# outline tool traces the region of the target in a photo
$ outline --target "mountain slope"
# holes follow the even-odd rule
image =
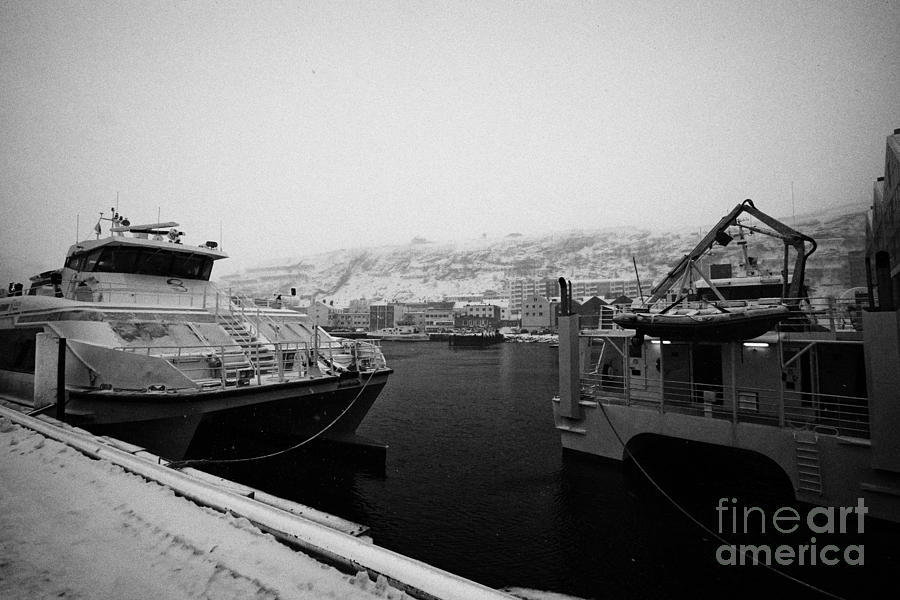
[[[227,286],[264,297],[296,287],[300,296],[326,297],[340,303],[359,298],[407,301],[484,293],[488,290],[503,291],[510,279],[566,276],[571,280],[634,279],[634,258],[643,282],[661,280],[673,265],[699,241],[700,231],[672,231],[664,233],[635,228],[580,230],[536,236],[514,234],[501,238],[486,238],[449,243],[429,243],[418,237],[408,244],[343,250],[270,262],[224,278]],[[837,295],[852,284],[849,253],[864,249],[865,213],[854,205],[784,220],[819,243],[807,266],[808,280],[816,295]],[[753,233],[748,237],[751,256],[757,256],[762,272],[780,273],[784,247],[780,240]],[[715,247],[711,261],[736,263],[742,260],[737,243],[724,248]]]

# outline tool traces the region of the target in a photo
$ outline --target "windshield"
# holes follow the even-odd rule
[[[208,280],[211,273],[213,258],[204,255],[170,251],[163,249],[134,247],[130,246],[108,246],[91,252],[70,256],[66,262],[66,266],[79,271],[90,272],[110,272],[136,274],[199,280]]]

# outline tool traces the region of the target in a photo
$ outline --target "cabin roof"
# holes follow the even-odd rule
[[[110,236],[102,239],[82,241],[70,247],[66,257],[79,253],[88,252],[95,249],[107,246],[117,246],[122,247],[126,246],[152,248],[187,254],[198,254],[210,257],[215,260],[229,257],[225,252],[205,246],[195,246],[173,243],[166,240],[156,240],[148,238],[143,238],[119,236]]]

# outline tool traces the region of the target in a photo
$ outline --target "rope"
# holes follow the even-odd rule
[[[634,455],[628,448],[611,421],[602,402],[597,402],[600,407],[606,421],[626,453],[632,460],[639,470],[650,482],[672,505],[709,535],[725,545],[731,546],[725,538],[718,533],[712,530],[692,515],[673,498],[658,484],[638,461]],[[768,564],[759,562],[753,557],[753,563],[764,567],[778,575],[814,591],[836,600],[847,600],[843,597],[827,591],[781,571]],[[741,556],[747,557],[746,551],[741,550]]]
[[[311,442],[326,432],[333,426],[353,407],[367,387],[375,373],[377,369],[373,369],[370,373],[368,378],[363,384],[356,396],[341,413],[326,426],[310,437],[295,445],[267,454],[250,457],[227,459],[194,459],[168,462],[168,466],[176,469],[180,469],[197,465],[220,464],[227,464],[249,462],[270,458],[293,451]]]

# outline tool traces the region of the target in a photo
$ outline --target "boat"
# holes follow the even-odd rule
[[[385,341],[402,341],[406,342],[423,341],[429,341],[429,334],[420,332],[414,326],[399,326],[395,327],[384,328],[367,333],[367,337]]]
[[[613,316],[613,322],[625,329],[634,329],[638,334],[672,340],[688,341],[693,340],[742,340],[751,339],[773,329],[775,325],[789,318],[792,313],[785,304],[725,308],[715,305],[710,308],[695,308],[681,309],[665,313],[624,311]]]
[[[671,273],[644,304],[646,311],[608,325],[585,327],[573,308],[570,285],[562,277],[559,325],[559,393],[551,401],[556,431],[564,452],[623,461],[647,456],[670,457],[671,469],[702,469],[679,453],[686,447],[700,449],[693,457],[714,457],[737,477],[765,470],[792,492],[796,501],[826,507],[865,505],[869,516],[900,523],[900,448],[896,433],[900,425],[896,390],[900,388],[900,312],[896,294],[898,256],[895,242],[900,236],[900,213],[891,209],[900,199],[896,176],[900,171],[900,129],[887,139],[885,176],[878,179],[867,225],[867,287],[826,299],[806,295],[802,271],[815,243],[745,202],[735,207]],[[712,277],[701,259],[713,245],[724,246],[738,227],[771,231],[785,243],[785,260],[778,298],[766,299],[774,290],[764,273],[740,285],[739,295],[730,297],[715,283],[727,277]],[[720,332],[698,322],[664,316],[678,309],[712,308],[714,302],[729,310],[764,310],[765,306],[781,306],[767,331]],[[691,281],[700,279],[713,298],[702,298]],[[793,270],[787,268],[790,249],[797,253]]]
[[[364,330],[343,330],[325,329],[332,337],[348,339],[361,339],[367,337],[367,332]]]
[[[249,298],[221,291],[209,280],[214,262],[228,257],[213,240],[197,245],[184,244],[176,222],[133,225],[115,212],[95,225],[95,237],[70,246],[63,266],[31,278],[31,287],[12,285],[0,304],[0,394],[6,403],[33,414],[55,410],[70,424],[131,443],[170,459],[247,454],[267,445],[281,447],[314,439],[370,444],[355,432],[392,372],[375,342],[335,338],[316,326],[307,315],[288,308],[258,305]],[[102,237],[102,221],[111,221],[106,237]]]
[[[451,334],[447,337],[450,346],[475,347],[482,347],[505,342],[505,337],[497,331],[491,332],[481,331],[479,332],[460,332]]]
[[[800,315],[799,308],[807,293],[804,283],[805,265],[818,246],[814,240],[757,209],[749,198],[738,205],[712,228],[688,254],[684,256],[651,292],[651,296],[638,309],[621,311],[613,315],[614,324],[626,329],[633,329],[640,335],[681,341],[748,340],[763,334],[782,322]],[[781,278],[760,275],[756,259],[748,254],[745,231],[760,233],[783,240],[785,250]],[[741,254],[740,273],[735,277],[713,278],[713,266],[708,274],[699,266],[702,258],[716,246],[726,247],[737,236]],[[771,229],[766,229],[743,222],[738,218],[746,213]],[[796,259],[789,282],[789,250],[792,246],[796,251]],[[726,272],[732,273],[732,265],[726,264],[714,267],[727,267]],[[729,233],[729,229],[737,229],[735,237]],[[772,293],[780,293],[778,297],[772,297]]]

